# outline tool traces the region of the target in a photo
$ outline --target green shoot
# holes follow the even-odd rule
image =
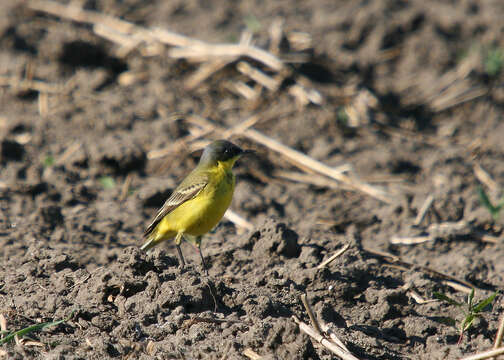
[[[108,176],[103,176],[99,178],[98,181],[104,189],[111,189],[115,187],[116,186],[116,182],[115,181],[112,177]]]
[[[43,159],[43,163],[44,167],[49,167],[55,164],[55,159],[52,155],[48,155]]]
[[[479,186],[478,189],[478,193],[480,201],[480,202],[490,213],[495,222],[496,221],[498,220],[500,211],[504,208],[504,197],[502,198],[501,199],[497,205],[492,204],[492,203],[488,196],[481,186]]]
[[[481,313],[493,302],[499,291],[497,291],[485,299],[474,305],[474,289],[472,289],[470,294],[468,295],[466,303],[461,303],[457,301],[452,299],[446,295],[438,292],[434,292],[434,297],[440,300],[448,303],[455,306],[462,308],[463,313],[464,317],[460,324],[459,330],[459,334],[458,345],[462,342],[464,332],[468,331],[473,325],[474,321],[477,317],[482,315]],[[455,319],[447,318],[451,320],[450,322],[456,323]]]
[[[344,107],[342,107],[337,111],[336,118],[337,122],[341,125],[344,126],[348,126],[349,122],[349,117]]]
[[[258,33],[261,29],[261,24],[258,19],[258,18],[253,15],[247,15],[246,17],[245,15],[244,21],[247,29],[250,33],[254,34]]]
[[[484,62],[484,66],[486,74],[491,77],[495,77],[500,74],[504,66],[504,50],[500,48],[495,47],[488,50],[485,55]]]
[[[0,346],[10,341],[15,338],[15,336],[21,337],[34,331],[45,329],[45,328],[55,326],[60,324],[66,322],[72,318],[75,312],[75,309],[67,318],[55,321],[42,323],[33,325],[14,332],[2,331],[2,335],[9,334],[0,340]]]

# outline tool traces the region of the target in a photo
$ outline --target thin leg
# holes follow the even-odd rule
[[[183,269],[185,267],[185,263],[183,255],[180,246],[183,234],[184,233],[178,233],[175,239],[175,242],[178,254],[180,266]]]
[[[202,253],[201,246],[201,238],[198,238],[198,240],[196,243],[196,245],[199,251],[198,251],[200,255],[202,263],[203,268],[206,276],[209,276],[208,269],[206,265],[206,263],[204,257]]]

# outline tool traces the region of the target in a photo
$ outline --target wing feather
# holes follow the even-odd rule
[[[165,202],[152,221],[146,229],[144,233],[144,237],[148,237],[154,230],[161,220],[168,214],[182,204],[198,195],[205,187],[208,183],[208,176],[202,173],[196,174],[192,173],[175,189],[171,195]]]

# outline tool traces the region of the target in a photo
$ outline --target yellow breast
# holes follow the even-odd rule
[[[219,164],[219,165],[209,170],[209,182],[201,192],[194,198],[182,204],[165,217],[160,225],[160,229],[163,233],[174,232],[183,232],[195,236],[199,236],[204,234],[211,230],[220,221],[231,202],[234,190],[235,182],[235,178],[228,166]]]

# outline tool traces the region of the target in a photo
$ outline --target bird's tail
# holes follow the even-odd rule
[[[160,241],[156,241],[156,238],[150,238],[141,246],[141,250],[147,251],[154,247]]]
[[[172,238],[176,235],[176,232],[171,232],[171,231],[166,233],[159,235],[161,234],[150,234],[150,235],[145,242],[140,248],[141,249],[145,251],[147,251],[151,249],[163,241]]]

